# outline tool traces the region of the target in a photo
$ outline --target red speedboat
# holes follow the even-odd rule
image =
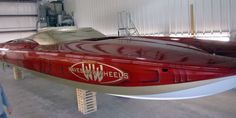
[[[144,99],[183,99],[199,97],[210,95],[225,91],[234,88],[236,85],[236,42],[222,42],[201,40],[190,38],[181,38],[161,37],[106,37],[102,34],[90,28],[83,28],[78,30],[60,31],[52,30],[40,32],[28,38],[9,41],[5,43],[0,44],[0,57],[1,61],[17,66],[24,69],[44,75],[53,80],[84,89],[99,92],[120,96]]]

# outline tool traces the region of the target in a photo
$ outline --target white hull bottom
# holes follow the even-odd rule
[[[208,84],[197,87],[192,88],[184,90],[182,90],[171,92],[158,94],[144,95],[140,95],[134,96],[124,95],[110,94],[110,95],[122,97],[137,99],[152,100],[177,100],[190,99],[204,97],[220,93],[227,91],[236,87],[236,76],[229,76],[231,77],[218,78],[223,80]]]

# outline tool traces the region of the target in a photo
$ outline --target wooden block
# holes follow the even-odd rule
[[[22,72],[18,67],[14,66],[13,69],[13,71],[14,79],[17,80],[23,79]]]
[[[96,93],[94,92],[93,92],[86,90],[78,89],[77,87],[76,91],[77,97],[78,111],[79,111],[84,114],[87,114],[97,111]]]

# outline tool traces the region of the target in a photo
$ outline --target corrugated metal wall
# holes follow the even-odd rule
[[[30,31],[36,29],[37,15],[37,6],[36,2],[20,2],[14,1],[16,2],[11,1],[13,2],[0,2],[0,42],[4,42],[13,39],[26,37],[36,32]],[[22,31],[22,32],[19,31],[23,30]]]
[[[93,27],[99,30],[108,35],[117,35],[117,24],[118,20],[117,16],[118,12],[125,11],[130,11],[133,21],[140,33],[140,34],[145,35],[162,34],[166,35],[173,34],[177,34],[190,33],[190,5],[192,2],[194,6],[195,22],[195,29],[198,34],[206,33],[219,32],[236,32],[236,16],[232,14],[234,14],[236,4],[236,0],[76,0],[75,3],[76,4],[75,11],[76,20],[79,27]]]
[[[1,2],[0,5],[0,14],[13,14],[15,15],[16,13],[21,14],[33,14],[37,13],[37,8],[36,10],[35,3],[33,2],[21,2],[23,3],[17,2]]]

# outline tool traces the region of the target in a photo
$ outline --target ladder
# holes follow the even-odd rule
[[[138,30],[137,29],[132,20],[130,12],[126,11],[121,11],[123,12],[119,12],[118,15],[118,36],[138,36],[139,34]]]

